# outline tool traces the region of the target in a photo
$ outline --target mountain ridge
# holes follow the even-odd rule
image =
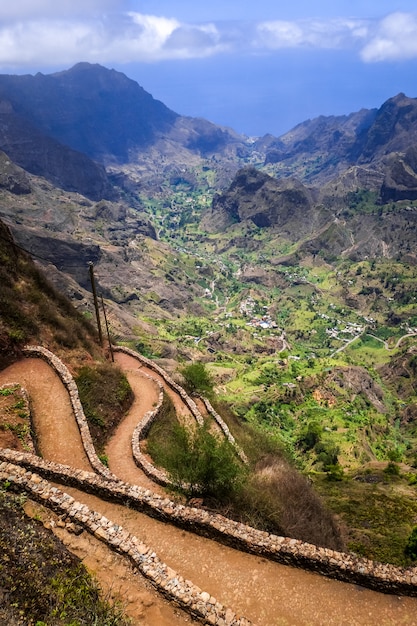
[[[123,73],[82,62],[70,69],[52,75],[0,76],[1,119],[0,148],[8,155],[0,161],[0,180],[4,180],[2,214],[14,229],[18,240],[64,272],[62,280],[74,294],[73,279],[79,282],[81,295],[87,284],[83,272],[72,267],[76,257],[86,263],[86,254],[101,266],[102,291],[116,303],[128,303],[133,312],[140,308],[149,289],[155,294],[150,305],[163,317],[198,309],[185,294],[188,288],[196,295],[199,289],[185,274],[177,277],[172,269],[162,270],[142,252],[146,248],[151,255],[176,259],[176,251],[160,240],[169,222],[175,230],[177,222],[185,224],[196,197],[202,198],[201,208],[191,211],[202,228],[212,233],[231,232],[237,223],[278,233],[297,249],[288,258],[297,259],[303,254],[321,251],[326,259],[333,259],[336,253],[359,258],[361,254],[392,255],[407,254],[412,261],[410,236],[401,243],[398,229],[391,232],[387,241],[378,214],[365,220],[375,237],[367,237],[356,215],[359,197],[365,189],[380,203],[417,199],[417,156],[412,143],[417,132],[417,101],[399,93],[378,109],[360,111],[346,116],[321,117],[303,122],[281,137],[248,138],[204,120],[184,117],[171,111]],[[384,223],[403,225],[410,233],[413,211],[387,216]],[[242,246],[260,247],[255,238],[229,235]],[[262,281],[262,273],[250,271],[242,274]],[[24,192],[18,210],[13,198]],[[365,158],[373,144],[375,148],[374,158]],[[270,158],[274,150],[280,150],[280,158]],[[145,112],[155,106],[149,120]],[[154,207],[162,211],[160,223]],[[78,145],[88,153],[74,151]],[[57,140],[72,142],[72,148]],[[23,170],[12,169],[13,161]],[[162,216],[173,211],[168,221]],[[43,177],[53,184],[44,186]],[[29,118],[21,117],[30,108]],[[213,196],[212,207],[206,205]],[[103,160],[99,164],[91,156]]]

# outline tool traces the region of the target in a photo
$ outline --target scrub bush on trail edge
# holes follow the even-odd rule
[[[198,361],[185,367],[181,371],[181,373],[184,378],[184,387],[188,393],[199,393],[203,395],[210,395],[212,392],[213,384],[209,373],[204,363]]]
[[[251,430],[248,425],[235,422],[234,429],[251,460],[249,468],[241,465],[229,443],[223,443],[226,455],[218,454],[219,440],[208,433],[206,428],[196,433],[204,442],[203,447],[193,438],[193,434],[184,430],[176,420],[175,410],[169,397],[164,396],[163,415],[152,426],[147,440],[148,450],[156,464],[165,468],[176,485],[180,490],[183,482],[195,483],[187,495],[203,495],[205,505],[230,518],[266,531],[293,537],[333,549],[341,549],[343,545],[339,529],[332,514],[328,511],[308,480],[289,464],[282,448],[262,433]],[[234,417],[223,405],[217,407],[223,416],[227,415],[229,424]],[[214,465],[216,469],[216,479],[212,480],[211,474]],[[220,464],[219,457],[223,459],[224,465]],[[209,459],[214,456],[213,465]]]
[[[93,366],[84,366],[80,368],[75,379],[86,418],[89,424],[91,434],[97,450],[101,455],[105,445],[129,408],[133,400],[133,393],[125,375],[117,365],[104,362]]]
[[[166,442],[162,456],[164,465],[171,479],[176,486],[183,490],[184,483],[190,486],[185,489],[191,496],[212,497],[218,500],[223,500],[233,491],[244,476],[244,469],[239,461],[233,448],[226,439],[219,439],[209,432],[207,425],[192,431],[180,425],[174,425],[170,440]]]

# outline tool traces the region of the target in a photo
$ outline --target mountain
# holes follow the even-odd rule
[[[238,169],[246,163],[261,163],[278,177],[292,177],[310,185],[323,185],[342,177],[350,168],[357,168],[365,187],[374,189],[378,175],[386,180],[384,197],[395,197],[397,186],[401,197],[416,189],[415,181],[400,171],[408,168],[412,160],[401,161],[402,156],[417,142],[417,101],[402,94],[390,99],[378,109],[363,110],[344,116],[323,116],[303,122],[279,138],[268,135],[255,141],[205,120],[181,116],[156,100],[137,83],[119,72],[98,65],[80,63],[68,70],[48,75],[39,73],[34,76],[0,75],[0,147],[14,162],[33,174],[42,176],[65,189],[82,193],[93,199],[110,198],[112,192],[103,165],[112,176],[112,182],[131,191],[150,180],[152,184],[163,182],[167,175],[177,175],[181,169],[199,166],[209,158],[221,186],[226,187]]]
[[[401,93],[385,102],[378,110],[362,110],[349,116],[329,117],[322,116],[302,123],[278,139],[270,138],[258,140],[257,146],[266,152],[265,163],[275,164],[280,175],[297,177],[311,184],[323,184],[341,175],[350,168],[358,167],[371,173],[378,171],[391,180],[393,170],[397,169],[389,155],[404,154],[417,143],[417,101]],[[415,190],[415,179],[406,182],[407,188]]]
[[[72,149],[46,134],[34,126],[28,119],[17,112],[10,100],[0,97],[0,149],[16,164],[31,174],[42,177],[59,187],[71,191],[77,191],[92,199],[110,198],[115,195],[109,182],[104,167],[96,163],[84,154]]]
[[[112,163],[126,163],[134,161],[141,152],[160,142],[176,142],[192,152],[205,153],[221,152],[225,145],[239,137],[231,131],[220,128],[204,120],[182,117],[154,98],[135,82],[119,72],[87,63],[79,63],[69,70],[49,75],[38,74],[21,76],[5,75],[0,76],[0,99],[9,102],[16,114],[44,135],[98,162],[108,165]]]
[[[414,248],[414,240],[417,224],[417,206],[401,206],[393,210],[382,209],[383,205],[375,204],[373,210],[364,212],[358,211],[362,196],[359,191],[353,192],[339,184],[343,194],[330,194],[330,184],[321,189],[306,186],[294,178],[276,179],[252,167],[239,170],[227,191],[214,196],[211,209],[206,212],[201,226],[212,234],[234,229],[236,223],[250,229],[251,225],[263,230],[270,230],[270,237],[278,235],[296,245],[290,258],[295,263],[308,254],[318,255],[330,262],[338,257],[349,258],[355,261],[367,258],[406,258],[409,263],[417,264]],[[413,200],[415,190],[403,187],[405,196]],[[409,166],[408,177],[417,181],[417,173],[412,174],[413,170]],[[386,179],[381,188],[381,194],[388,195]],[[400,192],[397,185],[394,191],[398,201]],[[244,247],[248,245],[244,239],[239,244]],[[236,240],[232,239],[231,246],[236,245]],[[262,243],[257,248],[262,251]]]
[[[123,161],[129,160],[129,153],[153,141],[156,133],[166,132],[174,123],[177,115],[160,102],[156,101],[135,82],[127,78],[124,74],[96,65],[85,63],[79,63],[70,70],[49,75],[39,73],[34,76],[0,76],[0,97],[10,101],[17,114],[31,123],[42,133],[100,162],[113,159]]]
[[[199,227],[197,247],[208,237],[213,237],[213,250],[263,251],[264,238],[280,236],[282,254],[275,255],[297,261],[310,253],[330,260],[342,256],[356,260],[364,256],[413,259],[412,233],[416,215],[413,207],[401,207],[391,212],[377,208],[391,202],[413,201],[417,196],[417,101],[400,94],[377,108],[337,117],[321,117],[303,122],[280,138],[269,136],[252,140],[205,120],[184,117],[172,111],[123,74],[94,64],[80,63],[68,70],[50,75],[0,76],[0,201],[0,210],[22,247],[37,255],[51,278],[84,306],[88,300],[87,263],[96,263],[101,291],[113,302],[123,328],[132,327],[137,312],[168,318],[173,315],[198,314],[207,303],[199,299],[211,285],[209,279],[201,281],[196,267],[192,272],[178,252],[188,240],[188,223]],[[245,279],[275,284],[280,281],[273,269],[266,277],[259,265],[241,270]],[[253,236],[253,228],[263,233],[259,240]]]
[[[315,190],[304,185],[295,178],[287,178],[279,180],[273,178],[253,167],[249,167],[239,171],[235,177],[227,192],[214,196],[211,212],[205,216],[204,225],[210,230],[217,230],[222,229],[234,223],[249,220],[256,226],[260,228],[272,227],[284,230],[290,238],[295,240],[303,237],[321,227],[329,217],[326,210],[321,208],[316,209],[318,195]],[[307,212],[312,218],[307,222],[303,219]]]

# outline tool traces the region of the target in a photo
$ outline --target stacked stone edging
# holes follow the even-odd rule
[[[121,503],[157,519],[174,524],[184,529],[209,538],[243,551],[261,556],[284,564],[310,570],[346,582],[360,585],[382,592],[401,595],[417,596],[417,567],[409,568],[401,568],[388,564],[382,564],[367,559],[317,546],[294,539],[278,536],[247,526],[206,510],[182,505],[137,486],[121,482],[108,482],[101,476],[47,461],[26,453],[0,449],[0,469],[7,467],[8,463],[24,467],[54,482],[59,482],[93,494],[104,499]],[[14,483],[15,479],[13,474],[3,469],[3,477]]]
[[[147,374],[143,373],[143,375],[157,384],[159,388],[159,392],[158,401],[154,409],[146,413],[139,422],[134,431],[132,437],[132,454],[135,462],[145,474],[155,482],[163,486],[171,486],[172,484],[167,475],[164,471],[157,468],[146,458],[141,449],[141,443],[146,437],[152,425],[159,415],[163,401],[163,388],[161,383]]]
[[[70,518],[72,522],[81,526],[113,550],[129,558],[133,564],[168,600],[205,624],[216,626],[251,626],[252,622],[244,618],[237,617],[233,611],[220,603],[212,596],[178,574],[159,559],[153,550],[136,537],[98,513],[91,510],[86,506],[40,477],[36,474],[10,463],[0,463],[0,478],[12,481],[14,485],[24,489],[35,500]]]
[[[209,414],[211,414],[220,427],[229,443],[235,448],[237,454],[244,463],[248,463],[247,457],[242,449],[238,445],[235,439],[231,433],[227,425],[221,417],[215,410],[208,399],[202,396],[200,396]]]
[[[24,354],[29,357],[35,356],[44,360],[52,367],[62,381],[68,392],[71,404],[79,430],[83,445],[89,461],[94,470],[98,472],[109,480],[118,480],[118,478],[112,474],[108,468],[104,466],[97,455],[91,436],[88,425],[80,399],[77,386],[69,370],[59,358],[47,349],[41,346],[26,346],[24,349]]]
[[[159,366],[154,362],[140,354],[124,346],[113,346],[113,351],[123,352],[134,358],[159,374],[171,388],[179,394],[187,405],[199,425],[202,426],[204,422],[203,418],[197,407],[196,403],[192,400],[183,388],[178,384]],[[236,452],[243,462],[247,464],[247,457],[237,444],[227,425],[218,413],[216,412],[207,398],[199,396],[205,405],[208,412],[218,424],[226,437],[231,444],[236,450]]]
[[[180,395],[185,404],[187,405],[195,419],[200,426],[204,425],[204,420],[195,403],[181,386],[174,381],[167,373],[164,369],[159,366],[154,362],[146,357],[124,346],[113,346],[113,352],[121,352],[131,356],[154,371],[161,376],[168,386]]]

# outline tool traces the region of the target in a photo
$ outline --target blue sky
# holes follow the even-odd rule
[[[229,126],[246,135],[282,134],[300,122],[321,115],[342,115],[364,108],[379,107],[385,100],[401,91],[412,97],[417,97],[417,8],[415,0],[294,0],[283,3],[276,0],[258,0],[254,2],[215,0],[205,2],[178,0],[16,0],[0,5],[0,73],[48,73],[68,68],[79,61],[98,63],[124,72],[157,98],[180,114],[206,118],[218,124]]]

